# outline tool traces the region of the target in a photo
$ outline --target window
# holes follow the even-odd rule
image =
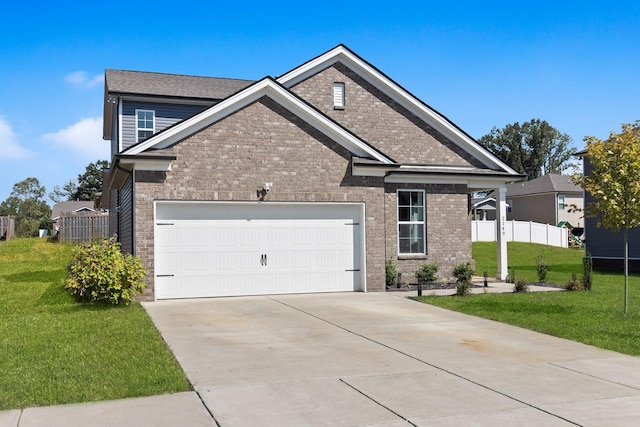
[[[398,190],[398,226],[399,254],[425,254],[425,195],[423,190],[414,191]]]
[[[151,110],[136,110],[136,141],[139,142],[145,140],[153,134],[155,130],[155,112]]]
[[[507,200],[506,203],[507,213],[512,213],[513,203],[513,201],[511,200]]]
[[[564,210],[565,208],[565,196],[563,195],[558,195],[558,209],[560,210]]]
[[[345,106],[345,84],[342,82],[335,82],[333,88],[333,100],[335,109],[343,109]]]

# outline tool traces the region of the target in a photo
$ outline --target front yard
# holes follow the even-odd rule
[[[0,242],[0,410],[36,406],[115,399],[175,392],[190,390],[190,384],[143,308],[137,302],[125,307],[113,307],[101,305],[81,305],[65,292],[63,281],[66,275],[66,266],[70,259],[72,246],[39,239],[13,239],[6,242]]]
[[[564,338],[627,354],[640,356],[640,284],[637,277],[630,277],[629,314],[624,315],[624,278],[622,274],[607,274],[594,272],[592,291],[531,293],[523,294],[486,294],[463,297],[441,297],[427,296],[420,298],[423,302]],[[533,244],[510,242],[508,246],[510,270],[515,270],[515,278],[523,278],[531,282],[537,281],[536,257],[542,254],[549,265],[548,282],[564,284],[575,274],[581,278],[583,250],[565,249]],[[495,275],[495,243],[473,243],[473,254],[476,261],[476,274],[482,275],[485,270],[491,275]]]

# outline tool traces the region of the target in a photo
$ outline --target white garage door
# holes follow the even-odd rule
[[[363,204],[327,204],[317,203],[299,204],[277,203],[205,202],[156,202],[155,239],[155,294],[158,299],[341,291],[364,290],[364,273],[361,269],[364,208]]]

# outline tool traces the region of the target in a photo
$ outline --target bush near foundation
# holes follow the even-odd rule
[[[135,295],[140,293],[146,288],[143,280],[146,275],[145,269],[139,259],[129,254],[123,256],[119,244],[114,238],[77,246],[73,250],[72,260],[67,269],[68,276],[65,282],[65,287],[67,291],[81,301],[86,302],[102,302],[114,304],[129,304]]]

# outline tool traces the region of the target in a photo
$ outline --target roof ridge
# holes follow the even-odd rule
[[[180,73],[157,72],[155,71],[145,71],[137,70],[119,69],[107,68],[104,72],[110,71],[145,74],[150,74],[170,76],[180,77],[197,78],[207,79],[228,80],[245,81],[250,82],[254,82],[257,80],[251,79],[238,78],[230,77],[222,77],[212,76],[196,75]]]

